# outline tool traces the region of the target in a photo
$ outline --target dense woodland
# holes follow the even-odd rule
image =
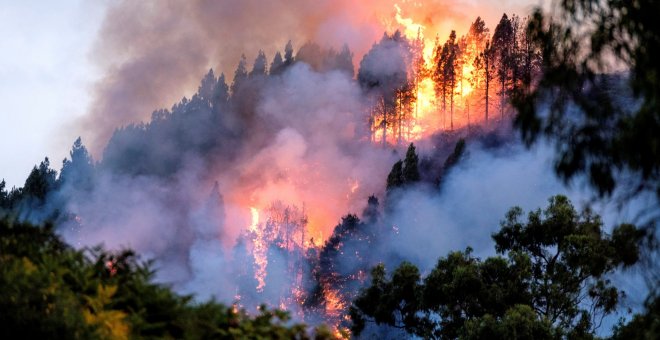
[[[95,163],[79,137],[58,173],[47,158],[31,170],[22,188],[10,188],[0,181],[0,316],[3,338],[25,337],[122,339],[127,338],[330,338],[340,336],[413,336],[447,339],[591,339],[605,333],[616,339],[653,339],[660,333],[657,264],[657,204],[636,224],[605,226],[600,217],[589,210],[577,211],[564,195],[550,197],[547,206],[526,213],[515,206],[503,218],[500,229],[492,235],[497,255],[483,259],[474,256],[471,248],[440,253],[436,266],[425,275],[413,264],[395,254],[372,251],[385,240],[396,239],[397,229],[388,221],[407,189],[442,192],[445,178],[466,156],[466,144],[478,143],[495,148],[515,142],[515,137],[487,129],[473,129],[462,135],[446,130],[429,137],[438,146],[434,154],[421,155],[406,136],[415,117],[418,82],[426,76],[433,80],[439,114],[449,116],[449,130],[453,130],[454,112],[463,82],[474,90],[470,98],[481,106],[482,122],[487,126],[496,108],[503,123],[508,112],[515,112],[514,125],[530,145],[542,135],[558,143],[557,173],[565,178],[587,176],[599,199],[629,200],[646,192],[660,199],[658,151],[658,60],[660,32],[647,29],[649,8],[659,9],[651,2],[634,3],[578,1],[562,3],[565,15],[594,23],[591,51],[584,63],[577,58],[576,41],[581,41],[565,26],[537,12],[527,20],[504,15],[491,36],[484,22],[477,17],[466,36],[451,35],[444,44],[436,40],[431,62],[423,60],[421,39],[409,40],[398,32],[383,36],[362,59],[355,73],[352,53],[346,46],[338,51],[307,42],[295,53],[291,42],[268,63],[265,53],[259,53],[250,70],[243,56],[230,84],[211,70],[203,78],[196,94],[166,109],[154,111],[150,122],[118,128],[105,148],[102,160]],[[155,282],[152,264],[129,250],[110,253],[101,247],[78,249],[64,243],[57,229],[75,224],[77,216],[67,210],[67,204],[94,190],[101,176],[151,177],[166,180],[179,176],[193,159],[205,165],[233,161],[251,130],[264,131],[253,143],[267,144],[281,127],[256,119],[257,94],[266,87],[278,83],[294,65],[304,64],[319,73],[339,72],[352,78],[370,99],[354,142],[391,144],[405,151],[383,179],[383,195],[370,197],[362,214],[346,214],[323,245],[305,248],[305,209],[275,201],[268,211],[265,253],[279,254],[283,262],[269,261],[266,271],[283,271],[302,293],[272,281],[262,285],[255,277],[255,260],[247,245],[255,240],[254,231],[246,230],[231,251],[245,262],[234,276],[243,278],[243,305],[267,303],[254,312],[212,301],[200,302]],[[601,329],[604,318],[618,311],[624,294],[611,280],[611,274],[634,267],[647,271],[650,283],[645,308],[610,331]],[[632,68],[627,79],[640,105],[619,107],[610,86],[593,68],[608,47]],[[273,294],[301,306],[304,316],[296,319],[314,325],[327,323],[336,327],[308,327],[279,309],[279,301],[266,301]],[[210,191],[209,206],[221,209],[222,196],[216,187]],[[542,96],[550,98],[550,116],[539,114]],[[575,117],[562,114],[570,104],[579,107]],[[379,68],[384,58],[390,58],[391,70]],[[637,45],[622,38],[635,36]],[[382,263],[398,263],[390,269]],[[627,190],[617,196],[619,186]]]

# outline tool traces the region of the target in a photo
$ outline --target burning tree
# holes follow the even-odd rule
[[[459,37],[455,30],[451,32],[446,42],[441,44],[437,37],[432,48],[426,48],[423,32],[424,26],[402,17],[397,6],[397,22],[405,28],[405,35],[398,30],[390,36],[386,34],[362,59],[358,75],[358,82],[369,95],[371,102],[368,112],[371,141],[395,145],[414,140],[439,130],[452,130],[475,123],[488,122],[494,80],[498,82],[499,109],[502,120],[512,92],[523,85],[527,90],[532,80],[537,74],[540,55],[538,46],[532,43],[525,29],[527,22],[514,15],[510,18],[504,13],[491,40],[485,22],[479,17],[473,22],[467,35]]]
[[[252,222],[249,228],[239,240],[234,251],[240,260],[242,252],[248,251],[252,263],[246,263],[246,268],[253,268],[253,271],[248,269],[240,274],[245,277],[247,273],[252,273],[257,285],[249,284],[240,288],[237,297],[241,302],[256,301],[253,296],[259,296],[261,302],[265,301],[272,305],[285,308],[297,305],[301,299],[303,279],[305,264],[305,249],[310,245],[305,243],[307,219],[304,209],[284,204],[280,201],[276,201],[264,210],[266,219],[261,223],[259,211],[255,208],[251,208],[252,216]],[[246,278],[248,283],[255,282]]]
[[[369,122],[372,142],[379,139],[384,146],[388,143],[388,134],[391,142],[399,143],[402,139],[405,125],[411,118],[415,96],[415,87],[413,80],[412,63],[414,59],[413,48],[409,40],[398,31],[390,36],[385,34],[379,43],[375,44],[369,52],[365,55],[360,63],[357,79],[361,86],[369,95],[373,104],[369,114]]]
[[[342,217],[342,222],[335,227],[331,236],[321,248],[311,253],[309,258],[313,264],[311,285],[304,306],[306,313],[308,317],[320,317],[326,322],[339,329],[348,327],[348,305],[365,282],[367,270],[378,262],[370,256],[370,250],[382,236],[382,227],[379,212],[379,201],[374,195],[368,198],[368,204],[362,214],[364,221],[352,214]]]
[[[446,111],[447,97],[449,97],[450,109],[450,129],[453,130],[454,96],[456,92],[457,76],[461,79],[457,82],[462,84],[462,79],[461,74],[457,74],[457,70],[460,66],[459,61],[461,52],[456,40],[456,32],[452,31],[446,43],[444,44],[440,53],[435,53],[438,59],[435,61],[434,80],[436,83],[436,94],[442,95],[442,109],[444,114]]]

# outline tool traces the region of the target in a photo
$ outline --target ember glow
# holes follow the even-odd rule
[[[451,75],[454,89],[448,89],[441,93],[434,81],[437,77],[446,77],[446,66],[442,66],[441,54],[446,45],[442,45],[439,34],[430,40],[426,34],[428,28],[409,17],[405,17],[400,5],[394,5],[396,25],[391,28],[402,33],[407,42],[412,60],[408,60],[408,72],[410,76],[406,84],[397,90],[397,96],[392,113],[388,113],[387,103],[377,98],[371,110],[371,121],[372,141],[394,145],[398,145],[420,140],[440,131],[448,131],[485,123],[485,116],[480,113],[485,110],[481,97],[483,93],[476,93],[475,87],[482,82],[475,66],[480,51],[475,42],[475,37],[469,35],[457,38],[450,47],[460,51],[453,61]],[[469,114],[472,109],[472,118]]]
[[[100,177],[92,197],[72,205],[76,217],[103,232],[82,231],[71,237],[91,245],[108,235],[131,234],[130,244],[166,263],[162,280],[193,294],[203,291],[252,312],[262,303],[288,310],[303,322],[329,324],[339,337],[347,335],[347,310],[358,289],[368,281],[369,267],[375,265],[365,250],[359,251],[343,239],[349,234],[357,244],[375,247],[378,232],[399,234],[398,225],[386,225],[370,234],[359,230],[384,211],[382,204],[388,173],[410,143],[429,146],[433,136],[471,133],[469,128],[491,129],[484,112],[487,107],[498,108],[496,99],[487,105],[485,99],[496,96],[494,84],[488,93],[477,59],[483,48],[469,32],[470,25],[480,12],[477,7],[437,1],[323,1],[311,3],[295,0],[295,6],[257,1],[236,2],[233,6],[197,1],[145,8],[141,3],[129,2],[112,7],[109,16],[127,18],[121,26],[109,19],[102,30],[103,42],[98,51],[109,74],[96,87],[98,97],[92,109],[91,120],[106,122],[91,127],[95,152],[108,139],[102,162],[109,175]],[[117,232],[114,225],[168,225],[162,229]],[[194,89],[198,91],[167,109],[148,111],[165,105]],[[144,27],[170,27],[174,28],[156,36]],[[134,150],[146,140],[160,142],[157,147]],[[117,217],[97,208],[105,204],[122,213]],[[152,112],[150,124],[128,124],[144,119],[145,112]],[[196,23],[193,28],[177,21],[180,15]],[[124,240],[109,241],[110,246],[124,245]],[[132,187],[148,187],[142,192],[134,192]],[[153,234],[162,239],[153,243]]]
[[[265,286],[266,267],[268,263],[268,259],[266,255],[267,247],[263,228],[259,222],[259,211],[254,207],[250,207],[252,221],[249,228],[249,231],[252,235],[253,253],[255,260],[255,277],[258,281],[257,292],[262,292]]]

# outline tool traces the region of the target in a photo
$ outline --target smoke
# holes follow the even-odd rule
[[[237,147],[236,153],[215,152],[213,147],[206,155],[179,143],[162,143],[182,138],[179,130],[159,129],[164,123],[155,120],[146,129],[132,128],[117,133],[109,145],[106,159],[99,163],[91,191],[70,191],[59,195],[69,197],[66,209],[81,221],[71,224],[62,232],[73,245],[90,246],[102,243],[111,249],[129,247],[157,261],[159,280],[173,284],[180,290],[195,293],[201,298],[215,296],[225,302],[234,300],[238,288],[245,284],[235,274],[245,269],[231,251],[250,224],[250,206],[263,212],[275,200],[304,209],[308,219],[308,237],[318,242],[326,238],[343,214],[362,210],[369,194],[383,192],[385,176],[393,159],[392,152],[360,141],[364,106],[361,88],[343,71],[316,72],[304,63],[295,63],[280,75],[254,78],[246,86],[258,85],[258,92],[246,92],[255,101],[252,119],[241,116],[238,110],[227,109],[220,114],[232,121],[239,120],[243,130],[239,137],[227,137],[196,130],[200,124],[185,125],[178,115],[190,122],[207,117],[196,111],[187,112],[188,105],[168,118],[189,134],[202,139],[220,138],[217,149]],[[168,158],[175,153],[180,163],[171,174],[128,171],[136,164],[149,163],[148,169],[162,170]],[[286,279],[269,271],[271,286]],[[146,149],[147,161],[132,152]],[[277,301],[275,297],[263,296],[263,300]],[[194,108],[197,99],[188,104]],[[284,263],[273,258],[273,263]]]
[[[245,54],[250,61],[262,49],[270,60],[277,51],[282,51],[287,41],[292,40],[298,47],[310,40],[337,50],[345,43],[354,51],[356,64],[366,52],[382,35],[384,31],[392,32],[397,29],[406,30],[396,19],[396,1],[369,0],[365,1],[335,0],[310,1],[300,0],[235,0],[213,1],[204,0],[182,1],[118,1],[110,3],[91,57],[103,74],[92,90],[94,95],[90,111],[83,119],[80,129],[95,155],[99,155],[116,127],[145,120],[154,109],[169,105],[191,90],[200,77],[211,67],[226,74],[229,83],[241,55]],[[424,34],[431,39],[438,34],[443,40],[453,28],[465,32],[473,19],[480,14],[492,27],[503,11],[520,11],[521,4],[515,1],[503,6],[484,1],[464,2],[434,0],[421,3],[404,1],[398,4],[403,18],[413,20],[425,26]]]
[[[389,150],[369,143],[365,129],[368,100],[356,81],[343,70],[317,70],[299,61],[276,75],[249,75],[229,103],[217,110],[201,92],[156,115],[148,125],[128,125],[144,121],[153,110],[174,102],[184,94],[191,96],[202,74],[211,67],[224,72],[229,83],[242,53],[251,59],[262,49],[269,57],[282,50],[289,39],[297,42],[314,41],[336,50],[346,42],[355,53],[354,66],[384,32],[399,28],[393,1],[200,1],[118,2],[109,8],[94,55],[105,74],[96,86],[93,108],[83,124],[95,155],[106,148],[90,190],[63,189],[59,196],[68,197],[66,210],[79,218],[61,231],[69,242],[83,247],[102,243],[111,249],[129,247],[156,261],[159,280],[201,298],[214,296],[224,302],[232,302],[243,288],[255,284],[248,269],[255,263],[242,252],[253,207],[262,213],[275,200],[301,208],[308,217],[308,239],[326,240],[344,214],[362,212],[371,194],[384,198],[386,175],[403,150]],[[549,196],[565,190],[552,176],[548,148],[535,149],[531,154],[516,144],[490,150],[477,144],[469,147],[469,157],[445,177],[442,192],[436,187],[413,188],[402,192],[386,222],[399,231],[373,247],[373,258],[381,257],[391,269],[402,259],[410,260],[427,270],[445,253],[471,244],[479,255],[490,251],[489,235],[509,207],[523,203],[524,208],[542,207]],[[401,14],[429,26],[426,36],[469,24],[476,5],[460,6],[452,2],[430,1],[423,8],[409,2],[401,4]],[[268,289],[243,301],[275,301],[287,282],[284,267],[286,256],[276,252],[269,254]],[[448,147],[423,140],[422,155],[435,153],[432,148]],[[393,51],[382,51],[375,62],[394,60]],[[371,67],[373,73],[390,72],[388,68]],[[342,263],[342,268],[353,268],[352,263]]]
[[[555,179],[552,170],[552,150],[547,147],[537,147],[529,151],[516,142],[497,149],[486,149],[478,144],[469,145],[466,158],[450,171],[444,179],[441,191],[436,189],[413,188],[405,191],[396,204],[391,223],[396,226],[398,231],[387,246],[397,256],[393,258],[405,259],[419,265],[422,270],[431,270],[438,258],[454,250],[462,250],[469,246],[473,248],[477,256],[492,256],[495,250],[490,235],[499,229],[499,223],[511,207],[519,206],[526,211],[547,206],[547,199],[553,195],[560,194],[568,195],[579,205],[583,203],[585,197],[579,191],[571,190]]]
[[[484,258],[495,255],[494,244],[491,235],[500,230],[500,224],[509,209],[515,206],[521,207],[525,213],[546,207],[551,196],[566,195],[578,211],[588,208],[601,217],[605,233],[622,223],[630,223],[640,218],[640,213],[658,204],[652,197],[641,197],[622,206],[616,199],[596,200],[584,177],[578,177],[567,184],[559,180],[554,172],[555,150],[548,142],[538,143],[529,150],[516,138],[512,138],[505,144],[495,148],[484,145],[477,140],[468,143],[467,155],[444,176],[441,188],[412,187],[404,191],[397,200],[389,222],[398,231],[383,245],[382,254],[389,254],[388,268],[394,269],[402,259],[415,263],[420,269],[430,271],[436,263],[437,259],[451,251],[472,247],[476,256]],[[635,298],[646,295],[638,294]]]

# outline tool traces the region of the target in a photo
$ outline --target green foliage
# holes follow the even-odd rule
[[[587,210],[577,214],[567,197],[556,196],[551,198],[547,209],[530,212],[526,222],[521,222],[522,210],[515,207],[508,212],[499,232],[493,235],[497,251],[503,255],[481,260],[472,256],[470,248],[463,252],[452,252],[440,259],[431,272],[422,280],[418,269],[412,264],[404,263],[388,278],[382,265],[372,270],[372,283],[356,299],[351,309],[354,333],[359,335],[368,321],[395,327],[424,338],[463,338],[478,339],[487,338],[506,339],[510,338],[545,339],[566,337],[575,338],[593,338],[593,333],[601,318],[614,311],[621,293],[606,277],[621,265],[631,265],[636,261],[639,250],[636,245],[643,234],[630,225],[621,225],[609,236],[603,232],[600,218]]]
[[[38,166],[34,166],[26,180],[22,188],[13,188],[7,192],[5,188],[6,184],[4,180],[0,181],[0,218],[4,218],[8,216],[18,216],[23,219],[37,220],[41,221],[49,219],[55,219],[58,215],[58,206],[54,204],[46,204],[51,194],[59,189],[60,182],[57,179],[57,172],[50,168],[50,160],[46,157]]]
[[[418,334],[422,332],[420,325],[425,321],[416,314],[420,309],[420,274],[418,269],[410,263],[405,262],[392,273],[391,281],[387,279],[384,265],[379,265],[373,268],[371,274],[372,278],[371,285],[365,290],[360,295],[354,302],[349,311],[353,324],[352,329],[358,336],[365,326],[366,321],[371,321],[380,324],[387,324],[394,327],[402,328],[411,333]],[[373,318],[367,320],[366,316]]]
[[[660,198],[660,62],[660,28],[657,24],[657,15],[660,11],[660,3],[652,0],[630,1],[615,1],[576,0],[560,2],[553,13],[543,13],[539,8],[527,26],[528,34],[534,43],[541,46],[543,74],[532,91],[518,91],[512,102],[519,112],[514,122],[524,139],[529,145],[544,135],[556,141],[557,150],[556,171],[562,178],[569,179],[577,175],[586,175],[601,196],[608,196],[618,187],[626,191],[624,197],[648,190]],[[612,66],[626,69],[627,75],[612,75]],[[544,109],[549,101],[549,113]]]
[[[660,65],[660,27],[657,23],[657,15],[660,11],[660,3],[656,1],[575,0],[562,2],[549,14],[537,9],[527,27],[527,34],[533,44],[541,47],[542,59],[542,76],[532,84],[531,91],[517,91],[512,101],[519,113],[514,122],[526,143],[530,145],[542,137],[552,140],[556,146],[555,171],[565,180],[584,175],[601,198],[616,194],[619,202],[625,204],[641,193],[655,195],[656,201],[652,202],[639,217],[640,224],[647,229],[648,237],[643,245],[642,257],[643,273],[648,277],[651,300],[658,294],[658,242],[656,225],[658,220],[658,200],[660,196]],[[621,241],[613,245],[624,263],[629,263],[637,260],[636,245]],[[631,234],[638,232],[630,225],[615,231],[613,237],[625,240]],[[643,330],[635,330],[638,339]]]
[[[16,190],[8,191],[6,189],[6,183],[4,179],[0,182],[0,218],[6,214],[11,210],[16,192]]]
[[[532,308],[527,305],[516,305],[504,312],[504,316],[499,319],[490,314],[486,314],[482,317],[478,317],[467,321],[465,325],[465,332],[463,337],[469,339],[486,339],[491,340],[524,339],[531,340],[554,339],[562,339],[554,331],[551,323],[546,320],[540,320]]]
[[[616,228],[612,236],[608,237],[603,233],[601,218],[587,210],[578,215],[568,199],[562,195],[550,198],[549,205],[544,211],[538,210],[529,213],[526,224],[519,220],[523,211],[517,207],[509,211],[500,231],[493,235],[497,252],[505,254],[521,254],[531,259],[531,280],[529,285],[532,295],[532,305],[538,313],[548,320],[566,329],[570,329],[581,326],[579,318],[586,316],[592,318],[589,322],[598,321],[595,311],[608,314],[615,310],[620,292],[606,279],[606,274],[611,272],[620,265],[631,265],[636,262],[639,249],[635,246],[644,234],[629,225],[623,225]],[[587,301],[593,313],[583,307]]]
[[[39,165],[34,167],[25,182],[22,192],[25,198],[33,199],[41,203],[45,200],[47,194],[55,187],[57,174],[55,170],[50,169],[50,163],[48,158],[46,157]]]
[[[0,322],[3,326],[0,330],[0,338],[12,338],[18,335],[25,338],[47,338],[66,339],[95,338],[95,329],[86,323],[83,315],[84,305],[79,294],[85,292],[87,287],[79,285],[76,278],[85,274],[80,268],[84,265],[85,260],[82,255],[68,251],[65,245],[56,238],[50,225],[40,228],[36,228],[29,225],[11,222],[3,218],[0,222],[0,291]]]
[[[262,307],[258,315],[250,316],[244,311],[238,311],[212,301],[200,304],[192,303],[190,296],[179,296],[166,287],[152,283],[153,272],[149,263],[140,262],[132,251],[125,251],[113,254],[97,248],[84,252],[74,250],[61,241],[50,224],[40,227],[5,219],[0,220],[0,292],[0,338],[24,338],[79,339],[175,338],[190,339],[227,338],[274,339],[309,338],[305,325],[291,323],[288,313]]]
[[[643,312],[634,316],[632,320],[626,325],[621,324],[616,327],[612,339],[617,340],[626,340],[633,339],[648,340],[660,338],[660,298],[658,295],[646,302],[646,310]]]

